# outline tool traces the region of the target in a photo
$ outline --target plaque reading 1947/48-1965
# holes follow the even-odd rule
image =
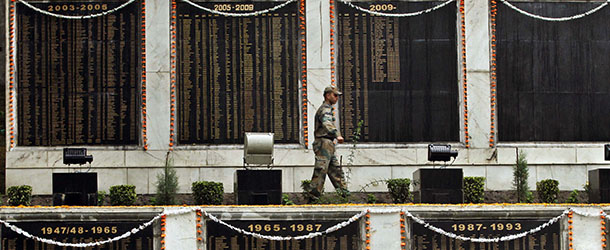
[[[180,1],[177,4],[177,62],[178,142],[184,145],[197,144],[243,143],[244,132],[273,132],[277,143],[298,143],[300,132],[299,78],[301,74],[301,29],[297,2],[291,3],[279,9],[255,16],[234,17],[210,13]],[[236,13],[248,13],[269,9],[282,3],[274,1],[248,1],[246,2],[195,2],[199,6],[218,11]]]
[[[393,17],[370,14],[337,1],[337,29],[336,35],[337,63],[337,85],[345,92],[339,103],[341,115],[341,125],[345,135],[350,135],[358,125],[359,121],[363,121],[363,141],[381,142],[457,141],[459,130],[458,87],[456,25],[456,4],[449,4],[429,13],[408,17]],[[355,5],[370,11],[395,14],[416,12],[436,6],[446,1],[425,1],[350,1]]]
[[[87,243],[107,240],[121,235],[132,229],[140,226],[145,221],[135,222],[115,222],[93,221],[87,222],[81,221],[69,222],[71,221],[57,222],[51,222],[40,221],[36,222],[26,222],[10,223],[35,236],[60,242],[67,243]],[[34,250],[63,249],[74,250],[78,249],[123,250],[148,250],[153,249],[154,236],[152,226],[147,227],[135,234],[123,239],[91,248],[61,247],[55,245],[43,243],[26,237],[4,226],[1,227],[1,240],[0,249],[5,250]]]
[[[417,223],[412,223],[411,250],[417,250],[430,249],[443,250],[458,249],[481,250],[493,249],[496,250],[559,250],[561,245],[560,242],[560,223],[557,222],[536,233],[527,235],[523,237],[509,241],[486,243],[480,243],[461,241],[450,238],[428,229]],[[443,220],[441,221],[431,220],[427,222],[434,226],[442,229],[448,232],[466,237],[477,238],[493,238],[516,234],[528,231],[541,225],[549,221],[547,220],[524,219],[520,220]]]
[[[55,17],[35,11],[23,4],[17,3],[16,25],[17,29],[16,68],[18,146],[101,145],[122,145],[137,144],[139,136],[138,129],[139,113],[140,55],[140,16],[138,0],[115,12],[95,18],[74,20]],[[31,2],[35,7],[52,13],[73,16],[80,16],[110,11],[126,1],[115,0],[92,2],[65,1]]]
[[[248,250],[252,249],[267,250],[290,250],[294,249],[311,250],[352,250],[361,249],[359,234],[359,226],[357,222],[352,223],[345,227],[332,233],[303,240],[277,241],[272,241],[253,237],[238,233],[227,227],[213,221],[208,221],[206,229],[207,233],[207,250],[221,250],[225,249],[240,250]],[[257,221],[237,220],[235,221],[225,221],[229,224],[250,232],[257,233],[264,235],[283,236],[295,236],[306,235],[310,233],[323,231],[330,227],[342,222],[342,221],[300,220],[283,221],[285,220],[273,220]]]

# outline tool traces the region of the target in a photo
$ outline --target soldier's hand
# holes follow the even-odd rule
[[[343,143],[344,142],[344,138],[341,136],[339,136],[336,138],[338,143]]]

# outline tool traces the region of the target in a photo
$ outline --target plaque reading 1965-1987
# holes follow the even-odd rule
[[[241,250],[259,249],[260,250],[291,250],[295,249],[312,250],[352,250],[361,249],[361,242],[359,236],[359,223],[355,222],[337,231],[324,235],[301,240],[279,241],[273,241],[251,237],[237,232],[225,226],[213,221],[207,221],[207,250],[220,250],[224,249]],[[245,220],[236,220],[234,221],[225,221],[229,224],[250,232],[266,235],[283,236],[296,236],[305,235],[315,232],[321,232],[331,227],[343,221],[309,220],[292,220],[288,221],[280,220],[251,221]]]

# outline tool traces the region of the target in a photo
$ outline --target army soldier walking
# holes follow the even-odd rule
[[[335,154],[335,144],[334,140],[336,139],[337,143],[343,143],[344,139],[335,125],[334,109],[333,105],[337,103],[338,99],[342,94],[336,87],[326,87],[324,91],[324,102],[321,107],[317,110],[315,117],[315,140],[312,146],[315,154],[315,165],[310,188],[310,201],[319,198],[322,193],[326,177],[328,175],[334,187],[344,196],[349,195],[346,186],[344,173]]]

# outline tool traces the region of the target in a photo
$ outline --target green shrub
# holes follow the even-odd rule
[[[175,198],[177,193],[179,181],[177,176],[176,171],[173,166],[173,160],[170,156],[170,152],[168,152],[166,158],[166,163],[164,167],[164,171],[157,175],[156,190],[156,194],[152,204],[159,205],[172,205],[176,204]]]
[[[466,203],[484,203],[484,193],[485,177],[464,177],[464,184],[463,188],[464,194],[464,199]]]
[[[292,201],[288,195],[289,194],[283,194],[282,197],[282,205],[295,205],[293,201]]]
[[[368,194],[367,197],[367,203],[369,204],[373,204],[377,203],[377,199],[375,195],[372,194]]]
[[[108,194],[104,191],[98,191],[97,194],[97,205],[99,206],[103,206],[105,198],[107,195]]]
[[[537,182],[537,185],[536,189],[539,199],[544,203],[556,203],[558,198],[559,190],[558,186],[559,182],[556,180],[550,179],[546,179],[544,180],[539,181],[541,182]]]
[[[579,197],[578,199],[579,193],[577,190],[573,190],[570,194],[569,199],[568,197],[567,203],[579,203]]]
[[[392,198],[394,203],[406,203],[410,201],[411,201],[410,185],[411,181],[410,179],[406,178],[400,178],[398,179],[390,179],[386,181],[388,190],[389,190],[390,195]]]
[[[8,204],[11,206],[20,206],[18,205],[30,206],[31,202],[32,192],[32,187],[28,185],[23,185],[19,186],[13,186],[9,187],[7,191],[8,199]]]
[[[525,153],[521,151],[518,151],[518,155],[515,166],[513,168],[513,186],[517,192],[517,198],[518,202],[525,202],[529,203],[533,202],[533,197],[532,193],[529,189],[528,181],[529,173],[528,164]]]
[[[111,186],[109,190],[110,204],[113,206],[129,206],[134,204],[136,200],[136,193],[134,185],[118,185],[114,186]]]
[[[197,182],[192,182],[192,190],[195,202],[199,205],[218,205],[222,204],[223,199],[224,189],[222,183],[216,182],[201,181]]]

